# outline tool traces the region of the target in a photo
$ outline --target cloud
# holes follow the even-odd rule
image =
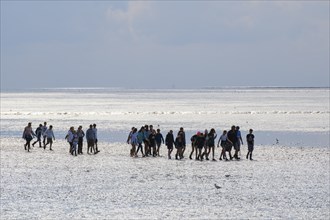
[[[179,87],[196,87],[215,85],[234,85],[238,83],[242,85],[328,85],[329,79],[329,2],[278,2],[246,1],[242,2],[216,1],[107,1],[70,3],[59,1],[55,8],[47,4],[41,9],[33,4],[23,4],[16,2],[10,7],[2,7],[1,40],[1,86],[9,87],[40,86],[66,86],[70,84],[74,86],[133,86],[147,87],[158,86],[168,87],[176,82]],[[16,81],[24,74],[30,76],[25,80]],[[53,76],[57,76],[56,83],[48,79]],[[35,2],[37,6],[44,3]]]
[[[146,15],[147,15],[151,8],[149,3],[144,1],[129,1],[126,9],[115,9],[112,7],[108,8],[106,12],[106,16],[109,23],[117,25],[117,26],[120,31],[120,32],[124,32],[128,31],[131,37],[136,38],[137,38],[137,31],[134,27],[134,23],[140,18]]]

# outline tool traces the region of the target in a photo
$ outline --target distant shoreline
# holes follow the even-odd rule
[[[211,87],[189,88],[135,88],[113,87],[76,87],[68,88],[70,87],[47,88],[33,88],[11,89],[1,89],[1,93],[11,93],[16,92],[20,93],[29,92],[61,92],[65,91],[78,92],[94,92],[107,91],[111,92],[122,91],[132,91],[130,92],[139,91],[211,91],[217,91],[215,90],[224,91],[232,91],[239,90],[237,91],[252,90],[330,90],[330,87],[320,86],[319,87],[315,86],[296,87],[276,86],[223,86],[217,87],[209,86]]]

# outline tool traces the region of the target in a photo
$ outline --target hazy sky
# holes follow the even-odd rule
[[[1,1],[1,89],[67,87],[115,87],[138,88],[198,88],[212,86],[329,86],[329,1],[190,1],[136,1],[132,2],[110,1],[44,1]]]

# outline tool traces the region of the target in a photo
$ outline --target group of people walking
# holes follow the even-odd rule
[[[39,147],[42,148],[46,149],[46,147],[49,143],[50,149],[52,152],[52,147],[53,141],[55,138],[52,125],[50,125],[48,129],[47,124],[47,122],[44,122],[44,124],[39,124],[39,126],[34,132],[32,128],[32,124],[30,121],[27,126],[24,129],[22,138],[26,140],[26,142],[24,145],[25,150],[30,151],[31,147],[31,142],[35,136],[37,139],[36,141],[32,143],[33,148],[35,144],[39,143]]]
[[[154,129],[152,125],[144,125],[139,130],[133,126],[127,138],[127,143],[131,144],[130,157],[138,157],[139,151],[143,157],[151,156],[155,157],[160,156],[160,148],[162,144],[166,144],[167,148],[168,159],[171,159],[174,148],[176,149],[175,155],[175,159],[183,159],[186,148],[186,134],[182,126],[177,133],[176,137],[174,137],[173,130],[170,130],[164,138],[159,129]],[[98,141],[96,124],[91,124],[85,133],[82,129],[82,125],[76,130],[71,126],[65,137],[69,144],[69,154],[76,156],[83,153],[83,140],[86,136],[87,144],[87,154],[96,154],[100,152],[97,145]],[[190,138],[191,144],[191,151],[188,158],[192,160],[194,155],[195,160],[209,160],[216,161],[215,156],[215,141],[217,137],[216,131],[213,127],[209,132],[206,128],[204,132],[199,131]],[[233,125],[229,131],[224,130],[218,140],[217,147],[221,147],[219,160],[226,160],[226,161],[234,159],[239,160],[241,153],[241,145],[243,145],[243,140],[239,126],[235,126]],[[52,145],[55,138],[52,124],[47,128],[47,122],[40,124],[38,128],[33,132],[31,121],[25,128],[23,132],[23,137],[26,141],[24,147],[29,153],[31,142],[35,136],[37,139],[32,145],[33,146],[38,143],[40,148],[45,148],[49,144],[49,148],[52,152]],[[254,136],[253,131],[251,128],[246,136],[246,140],[248,148],[248,152],[245,158],[252,160],[252,154],[254,147]],[[234,149],[234,153],[232,156],[232,149]]]
[[[73,129],[75,128],[71,126],[65,137],[69,144],[69,153],[75,156],[79,154],[83,154],[83,140],[86,136],[87,144],[87,154],[96,154],[99,152],[97,144],[98,142],[97,135],[97,131],[96,124],[94,124],[89,126],[89,129],[87,129],[86,133],[82,130],[82,126],[79,126],[77,130]],[[51,125],[47,128],[47,122],[44,122],[44,125],[40,124],[38,128],[34,131],[33,131],[31,122],[30,121],[24,129],[22,138],[23,138],[27,141],[24,145],[25,150],[30,151],[31,147],[31,142],[35,136],[38,139],[32,143],[33,148],[35,144],[39,143],[39,147],[46,149],[46,147],[49,143],[50,150],[52,151],[52,145],[55,138],[53,130],[53,126]]]
[[[174,139],[173,130],[170,130],[164,140],[164,138],[159,129],[155,130],[152,125],[144,125],[139,130],[133,126],[127,138],[127,143],[131,144],[130,157],[138,157],[138,153],[141,151],[142,157],[154,156],[152,157],[160,156],[159,151],[162,144],[166,144],[168,151],[168,159],[171,159],[174,148],[176,149],[175,155],[175,159],[180,159],[184,158],[184,153],[186,150],[186,137],[184,129],[181,127]],[[215,141],[217,137],[216,131],[213,127],[209,132],[207,129],[203,132],[199,131],[190,138],[191,142],[191,151],[188,158],[192,160],[195,153],[195,160],[209,160],[216,161],[215,156]],[[223,160],[227,161],[233,159],[240,160],[241,150],[241,145],[243,145],[243,140],[239,126],[235,126],[233,125],[229,131],[224,130],[218,141],[217,147],[221,147],[219,160]],[[246,140],[248,148],[248,152],[245,158],[252,160],[252,154],[254,147],[254,138],[253,131],[251,128],[246,136]],[[234,154],[231,153],[234,147]]]

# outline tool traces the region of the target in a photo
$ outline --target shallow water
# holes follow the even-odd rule
[[[314,146],[329,146],[330,111],[329,102],[330,90],[325,88],[311,89],[294,89],[258,88],[186,90],[135,90],[113,89],[48,89],[1,93],[1,137],[20,137],[27,122],[32,122],[34,128],[45,121],[53,125],[55,134],[60,138],[64,137],[69,127],[82,125],[85,129],[94,122],[98,125],[99,139],[109,142],[120,142],[126,140],[127,134],[132,126],[137,127],[147,124],[152,124],[156,128],[160,128],[164,136],[171,128],[175,133],[180,127],[184,127],[188,137],[197,132],[206,129],[215,128],[219,135],[224,129],[228,130],[233,125],[239,125],[244,136],[250,128],[253,128],[259,144],[270,145],[277,143],[276,138],[280,144],[287,146],[293,145]]]

